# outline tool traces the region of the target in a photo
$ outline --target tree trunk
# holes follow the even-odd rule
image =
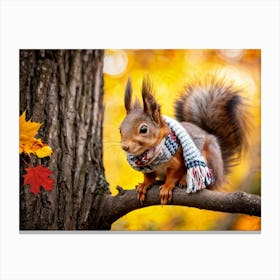
[[[55,182],[53,190],[49,192],[42,189],[37,196],[30,192],[28,186],[23,186],[24,162],[20,161],[20,229],[25,230],[47,229],[58,230],[95,229],[110,229],[110,225],[102,223],[102,215],[100,211],[102,207],[102,198],[105,193],[109,193],[109,188],[104,176],[102,137],[103,109],[103,60],[104,52],[100,50],[20,50],[20,114],[26,110],[26,117],[33,121],[43,123],[38,136],[52,148],[54,153],[51,157],[40,159],[31,156],[32,164],[43,164],[53,171],[52,177]]]

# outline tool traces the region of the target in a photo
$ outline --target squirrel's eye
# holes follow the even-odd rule
[[[139,130],[140,133],[142,134],[146,134],[148,131],[148,126],[145,124],[141,125],[141,126]]]

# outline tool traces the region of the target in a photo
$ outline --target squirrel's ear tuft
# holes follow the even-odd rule
[[[129,113],[132,108],[132,90],[130,78],[128,78],[128,79],[125,92],[124,101],[125,107],[127,114]]]
[[[143,80],[142,87],[142,95],[144,111],[147,114],[157,123],[160,124],[161,120],[160,111],[160,107],[158,103],[156,101],[153,95],[152,83],[151,82],[148,76],[145,76]]]

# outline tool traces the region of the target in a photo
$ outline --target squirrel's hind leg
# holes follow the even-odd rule
[[[208,167],[213,170],[215,180],[214,184],[207,187],[209,189],[216,189],[220,187],[224,182],[225,181],[224,176],[224,169],[222,155],[218,142],[215,136],[211,135],[207,135],[201,152],[205,159]]]
[[[178,186],[180,188],[186,188],[187,186],[187,180],[186,182],[187,173],[184,173],[184,174],[181,180],[179,181]]]

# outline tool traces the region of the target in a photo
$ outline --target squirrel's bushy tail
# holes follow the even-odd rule
[[[214,75],[208,77],[202,82],[196,82],[186,85],[185,91],[176,102],[175,107],[175,112],[177,120],[183,122],[190,122],[198,126],[209,133],[216,136],[220,145],[221,150],[224,163],[224,171],[228,172],[229,168],[237,164],[242,152],[247,146],[247,139],[249,123],[248,109],[244,97],[240,96],[241,90],[235,87],[233,83],[228,81],[224,78],[218,78]]]

